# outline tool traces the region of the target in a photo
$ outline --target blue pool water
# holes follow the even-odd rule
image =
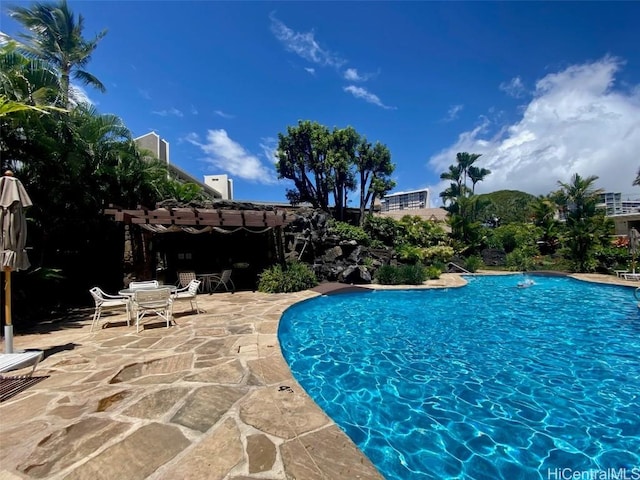
[[[587,283],[561,277],[534,277],[536,284],[529,288],[516,288],[521,276],[472,277],[463,289],[383,291],[322,296],[290,307],[281,318],[279,335],[283,353],[299,383],[367,455],[387,479],[535,479],[560,478],[557,468],[570,473],[590,470],[625,469],[628,475],[640,472],[640,316],[631,289]]]

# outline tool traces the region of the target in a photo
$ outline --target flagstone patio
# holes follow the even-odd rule
[[[199,295],[198,302],[204,313],[190,313],[189,301],[177,303],[174,311],[177,325],[167,329],[161,320],[151,319],[137,335],[134,326],[126,326],[125,314],[108,316],[105,327],[90,333],[92,308],[78,321],[42,324],[39,332],[15,337],[15,349],[43,349],[46,355],[34,375],[48,377],[0,405],[0,480],[24,478],[71,479],[272,479],[382,479],[377,470],[330,418],[316,405],[293,378],[278,346],[277,327],[281,315],[289,305],[331,291],[324,285],[319,290],[277,295],[245,292]],[[458,275],[443,275],[442,279],[430,282],[433,287],[457,286],[463,283]]]

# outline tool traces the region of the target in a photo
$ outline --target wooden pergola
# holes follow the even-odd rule
[[[151,278],[152,270],[149,243],[152,236],[183,232],[189,234],[203,234],[207,233],[232,234],[239,231],[251,234],[264,234],[271,231],[275,248],[275,258],[284,262],[284,248],[283,227],[290,223],[296,218],[295,214],[275,207],[236,202],[222,202],[217,205],[189,206],[160,204],[153,208],[138,207],[134,209],[111,206],[103,211],[105,215],[110,216],[125,226],[124,237],[124,260],[125,269],[133,272],[134,278]]]
[[[202,208],[190,207],[164,207],[153,209],[142,208],[128,209],[111,207],[104,210],[105,215],[112,215],[116,221],[127,224],[175,226],[236,228],[243,227],[248,229],[255,228],[261,229],[285,226],[293,220],[293,216],[284,210],[270,209],[251,210],[243,209]]]

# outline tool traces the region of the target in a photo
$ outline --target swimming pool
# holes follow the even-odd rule
[[[528,288],[516,288],[521,276],[471,277],[468,285],[458,289],[379,291],[318,297],[290,307],[280,320],[279,337],[284,356],[301,385],[367,455],[387,479],[501,478],[505,479],[558,478],[573,472],[619,470],[640,478],[640,317],[631,289],[587,283],[564,277],[534,277],[536,284]]]

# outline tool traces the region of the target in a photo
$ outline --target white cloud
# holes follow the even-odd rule
[[[177,117],[180,118],[184,117],[184,116],[183,112],[176,108],[171,107],[173,108],[157,111],[152,111],[153,114],[158,115],[164,117],[172,115]]]
[[[385,109],[395,109],[395,107],[388,106],[383,103],[378,96],[361,87],[351,85],[343,88],[344,91],[352,94],[354,97],[362,99],[369,103],[373,104]]]
[[[232,176],[251,181],[264,184],[271,184],[276,183],[275,171],[263,164],[257,156],[250,153],[241,145],[230,138],[224,129],[208,130],[204,143],[200,141],[198,135],[194,133],[188,134],[184,139],[201,148],[206,155],[205,161],[211,164],[218,171],[222,171],[229,172]]]
[[[191,107],[190,111],[192,115],[198,115],[199,112],[198,112],[197,108],[193,105],[191,105]]]
[[[148,90],[142,89],[138,89],[138,91],[141,97],[147,100],[151,100],[151,96]]]
[[[214,113],[219,116],[226,119],[230,119],[235,118],[235,116],[224,112],[225,111],[219,110],[215,110]]]
[[[371,79],[372,74],[363,74],[359,73],[357,69],[353,68],[349,68],[345,70],[343,75],[346,80],[351,81],[367,81],[370,77]]]
[[[310,67],[305,67],[305,72],[306,70],[309,74],[314,75],[315,75],[315,69]]]
[[[459,105],[454,105],[450,107],[447,113],[447,115],[442,121],[446,122],[450,122],[458,118],[458,113],[463,110],[464,106],[465,105],[457,104]]]
[[[463,132],[454,144],[433,156],[429,161],[429,167],[436,172],[444,172],[455,160],[457,152],[483,153],[477,164],[493,172],[475,187],[480,193],[512,188],[534,194],[546,194],[558,189],[557,181],[568,182],[573,174],[577,173],[584,177],[594,175],[600,177],[595,186],[606,190],[627,193],[637,191],[632,182],[640,165],[637,154],[640,149],[640,89],[635,85],[625,90],[615,88],[615,76],[623,64],[618,58],[606,57],[595,62],[571,66],[560,72],[548,74],[537,82],[533,98],[523,111],[522,117],[516,124],[499,126],[499,132],[489,137],[488,132],[495,127],[489,119],[483,118],[480,124],[470,131]],[[446,186],[442,183],[433,187],[434,194]]]
[[[276,153],[278,145],[278,139],[273,137],[266,137],[261,139],[260,147],[263,151],[263,156],[272,163],[275,164],[278,160]]]
[[[336,54],[322,48],[315,38],[314,32],[296,32],[287,26],[281,21],[271,14],[271,31],[280,42],[284,45],[285,49],[296,54],[308,61],[323,66],[330,66],[339,67],[345,63],[345,60],[341,58]]]
[[[499,87],[499,88],[510,96],[517,98],[522,98],[526,92],[526,89],[520,77],[515,77],[508,82],[502,82]]]

